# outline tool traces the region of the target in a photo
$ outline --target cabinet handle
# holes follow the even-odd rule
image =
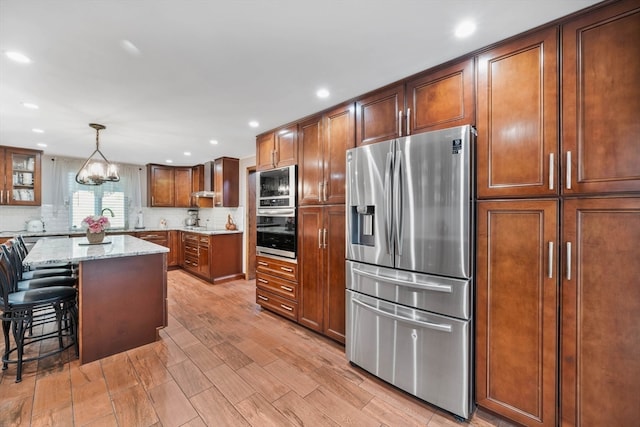
[[[276,165],[276,150],[272,150],[271,156],[272,158],[272,164],[274,168]]]
[[[567,155],[566,174],[566,189],[570,189],[572,188],[571,181],[571,167],[572,169],[571,160],[571,151],[567,151]]]
[[[406,134],[409,135],[411,134],[410,121],[411,113],[411,109],[409,108],[407,108],[406,127]]]
[[[284,267],[280,267],[280,269],[286,272],[293,272],[293,269],[292,268]]]
[[[572,255],[571,242],[567,242],[566,245],[567,257],[567,261],[566,263],[567,267],[566,278],[569,282],[571,279],[571,261]]]
[[[323,248],[327,248],[327,228],[323,229]]]
[[[291,292],[293,291],[293,288],[289,287],[290,286],[281,285],[280,288],[286,291]]]
[[[322,202],[322,190],[323,182],[318,182],[318,201],[321,202]]]
[[[553,278],[553,254],[554,242],[549,242],[548,245],[548,278]]]
[[[321,249],[322,247],[322,229],[318,229],[318,248]]]
[[[280,304],[280,306],[284,309],[289,311],[293,311],[293,308],[288,306],[284,304]]]
[[[549,189],[552,190],[554,189],[554,167],[555,163],[554,158],[554,153],[550,153],[549,158]]]
[[[258,295],[258,298],[265,301],[269,301],[269,299],[268,298],[261,295]]]
[[[400,137],[404,136],[403,135],[402,130],[402,118],[403,114],[402,111],[399,111],[398,114],[398,132]]]
[[[0,204],[3,204],[4,196],[4,191],[0,191]]]
[[[328,200],[327,193],[328,181],[325,181],[323,185],[323,200],[326,202]]]
[[[262,283],[267,284],[269,283],[269,281],[261,278],[258,278],[257,280]]]
[[[268,266],[270,265],[266,262],[260,261],[258,261],[258,265],[267,266]]]

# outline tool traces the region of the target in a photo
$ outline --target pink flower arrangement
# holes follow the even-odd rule
[[[99,233],[103,231],[111,225],[107,217],[103,216],[89,216],[84,218],[81,225],[85,228],[91,233]]]

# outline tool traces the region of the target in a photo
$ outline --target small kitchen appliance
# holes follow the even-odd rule
[[[26,222],[26,231],[31,232],[43,232],[44,230],[44,224],[42,220],[37,219],[33,219]]]
[[[199,223],[198,213],[199,215],[199,213],[197,209],[189,209],[187,212],[188,216],[185,220],[185,226],[190,227],[198,227]]]

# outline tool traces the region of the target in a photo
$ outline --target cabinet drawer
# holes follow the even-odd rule
[[[144,240],[164,240],[164,241],[168,240],[168,232],[164,231],[157,231],[153,232],[149,231],[150,232],[138,232],[136,233],[136,237],[137,237]]]
[[[185,257],[189,254],[196,257],[197,259],[198,253],[198,249],[197,245],[193,245],[185,243],[184,248]]]
[[[199,237],[198,235],[191,233],[184,233],[183,236],[183,241],[191,243],[197,246]]]
[[[297,301],[297,283],[284,280],[275,276],[273,276],[261,273],[256,273],[256,286],[257,286],[263,289],[274,293],[285,298]]]
[[[208,247],[209,245],[209,236],[200,236],[198,239],[198,243],[200,247]]]
[[[263,289],[256,288],[256,302],[264,308],[275,312],[283,316],[291,319],[297,322],[298,314],[298,308],[297,303],[292,302]]]
[[[257,256],[257,266],[256,268],[258,272],[266,273],[272,275],[292,281],[297,281],[298,277],[298,271],[297,264],[278,259],[261,256]]]

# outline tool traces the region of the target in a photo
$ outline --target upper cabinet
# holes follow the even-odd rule
[[[40,206],[41,202],[41,159],[42,151],[25,149],[5,146],[0,146],[0,205]]]
[[[297,125],[292,125],[270,133],[259,135],[256,140],[256,166],[257,170],[265,170],[297,164]]]
[[[299,124],[298,160],[299,205],[326,204],[345,204],[346,184],[346,150],[355,147],[354,116],[353,104],[347,104],[312,118]]]
[[[474,66],[473,57],[465,60],[431,70],[397,85],[373,93],[356,100],[356,141],[358,146],[379,142],[412,134],[461,125],[475,123],[474,92]]]
[[[176,167],[153,164],[147,164],[147,205],[150,207],[191,207],[193,200],[191,196],[193,191],[193,167]]]
[[[479,198],[490,198],[516,196],[558,195],[558,98],[557,29],[552,27],[501,45],[479,55],[477,65],[477,194]]]
[[[627,0],[618,2],[569,22],[562,27],[562,142],[564,173],[563,195],[640,191],[640,152],[638,140],[640,129],[638,114],[640,110],[640,57],[636,41],[640,39],[640,9],[638,0]]]
[[[214,160],[213,180],[213,188],[215,193],[214,202],[215,207],[239,207],[239,159],[235,158],[223,157]]]

